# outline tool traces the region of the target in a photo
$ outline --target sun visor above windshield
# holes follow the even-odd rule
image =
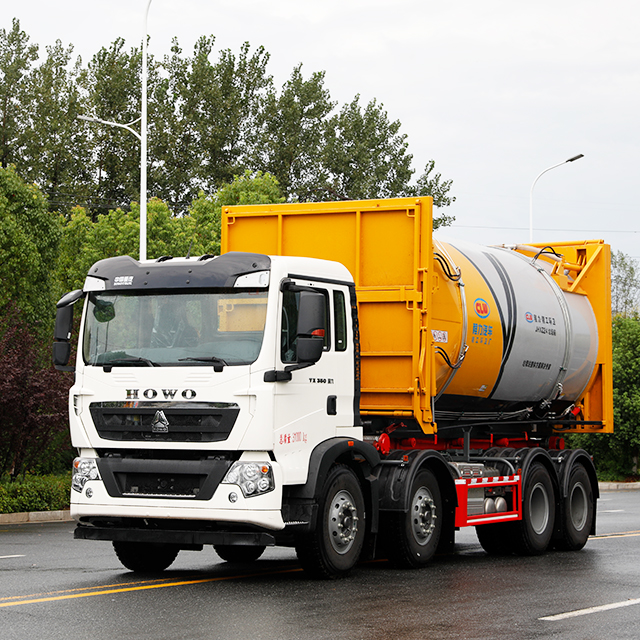
[[[93,265],[89,271],[87,281],[101,280],[104,284],[105,290],[131,290],[177,288],[214,288],[235,287],[237,279],[248,274],[269,271],[271,267],[271,259],[266,255],[238,252],[231,252],[224,255],[205,260],[189,259],[171,259],[158,262],[149,262],[141,263],[128,256],[123,256],[101,260]]]

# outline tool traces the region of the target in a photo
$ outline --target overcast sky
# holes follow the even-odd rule
[[[217,47],[237,52],[245,40],[255,48],[262,44],[271,55],[268,69],[280,87],[300,61],[305,77],[317,70],[327,71],[325,85],[340,106],[360,93],[363,105],[374,98],[383,103],[391,120],[400,119],[418,175],[431,158],[445,179],[452,179],[456,202],[446,211],[457,219],[445,235],[487,244],[529,241],[529,194],[535,177],[546,168],[581,153],[586,157],[548,172],[536,184],[533,198],[535,242],[602,237],[616,249],[640,259],[640,207],[638,203],[640,131],[640,3],[627,0],[538,0],[524,3],[511,0],[458,1],[454,0],[324,0],[318,3],[298,0],[153,0],[149,15],[150,53],[160,57],[168,52],[172,37],[177,36],[186,54],[200,35],[215,35]],[[12,17],[41,49],[58,39],[72,45],[85,62],[101,47],[122,36],[130,48],[140,43],[146,0],[110,0],[104,3],[75,0],[23,0],[0,3],[0,28],[10,29]]]

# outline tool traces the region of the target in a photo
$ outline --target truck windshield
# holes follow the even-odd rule
[[[225,291],[153,292],[102,292],[89,294],[83,338],[83,355],[85,363],[90,365],[137,366],[202,366],[203,362],[233,366],[253,363],[257,359],[262,343],[266,315],[267,295],[265,290],[236,290]]]

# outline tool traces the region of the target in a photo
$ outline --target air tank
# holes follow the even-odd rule
[[[543,410],[555,403],[555,410],[579,400],[593,374],[598,350],[598,333],[596,319],[588,298],[584,295],[563,291],[550,274],[550,262],[505,248],[480,246],[457,241],[437,242],[433,244],[439,278],[432,302],[431,328],[436,354],[436,413],[441,418],[458,416],[464,412],[491,412]]]

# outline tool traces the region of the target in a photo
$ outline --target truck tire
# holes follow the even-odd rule
[[[387,542],[387,546],[389,558],[395,565],[404,568],[419,568],[428,563],[436,552],[441,534],[443,521],[442,502],[439,485],[433,473],[426,468],[417,473],[411,485],[410,494],[409,510],[405,513],[394,513],[389,516],[389,536]]]
[[[563,505],[563,520],[561,524],[561,537],[553,542],[556,550],[576,551],[582,549],[586,543],[591,531],[594,514],[593,493],[589,476],[584,466],[579,463],[571,468],[568,487],[568,493]]]
[[[514,525],[516,523],[509,522],[505,523],[492,523],[483,525],[479,525],[475,527],[478,539],[484,551],[490,555],[497,556],[503,556],[510,555],[513,551]]]
[[[179,546],[170,544],[114,541],[113,546],[116,554],[121,563],[128,569],[135,572],[144,573],[160,572],[169,567],[175,560],[179,552]]]
[[[549,473],[544,465],[538,462],[534,462],[529,469],[523,491],[524,494],[522,520],[515,525],[514,550],[521,555],[538,555],[543,553],[549,545],[554,531],[555,513],[555,496],[552,482]]]
[[[230,563],[249,563],[257,560],[262,555],[267,546],[214,545],[214,549],[221,559]]]
[[[303,569],[312,576],[322,578],[335,578],[344,576],[355,566],[362,550],[365,536],[365,505],[361,487],[357,478],[353,471],[344,465],[337,465],[332,467],[326,479],[319,499],[317,524],[314,531],[297,536],[295,543],[296,552]]]

